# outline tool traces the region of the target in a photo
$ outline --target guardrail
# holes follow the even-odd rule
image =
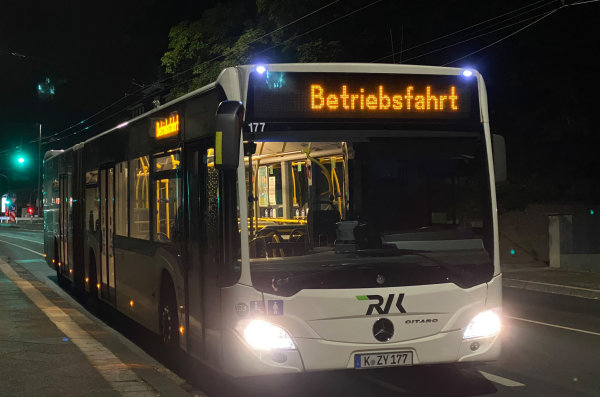
[[[15,224],[43,224],[43,218],[35,217],[17,217],[16,220]],[[0,216],[0,223],[9,223],[9,217],[5,216]]]

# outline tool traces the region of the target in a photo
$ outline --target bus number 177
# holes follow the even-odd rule
[[[254,123],[249,123],[248,126],[250,130],[250,132],[264,132],[265,124],[267,123],[263,122],[252,122]]]

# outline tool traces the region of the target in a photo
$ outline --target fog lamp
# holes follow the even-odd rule
[[[253,320],[243,329],[243,336],[248,344],[255,349],[260,350],[294,350],[297,348],[288,333],[281,328],[268,322],[261,320]]]

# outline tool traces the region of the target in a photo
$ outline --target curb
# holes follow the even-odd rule
[[[600,290],[589,289],[585,288],[561,285],[537,282],[506,278],[503,278],[503,287],[516,288],[539,292],[557,294],[595,300],[600,300]]]

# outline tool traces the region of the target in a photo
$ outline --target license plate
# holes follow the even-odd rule
[[[398,366],[407,366],[413,364],[413,353],[410,351],[400,351],[398,352],[368,353],[355,355],[354,366],[355,369],[363,369]]]

